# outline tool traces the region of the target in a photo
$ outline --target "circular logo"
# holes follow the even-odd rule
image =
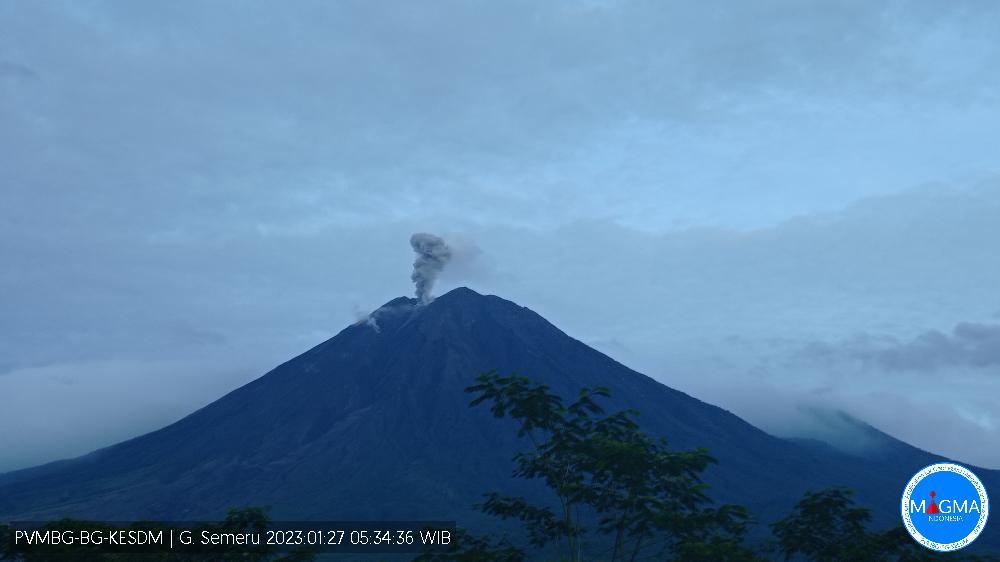
[[[903,491],[901,506],[903,524],[912,537],[923,546],[935,551],[945,552],[958,550],[971,544],[982,532],[987,522],[989,503],[984,485],[971,471],[964,467],[953,463],[937,463],[924,468],[910,479]]]

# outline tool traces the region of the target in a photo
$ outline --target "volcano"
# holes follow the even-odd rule
[[[813,443],[781,439],[765,433],[727,411],[698,400],[628,368],[567,335],[526,307],[460,287],[425,305],[408,298],[396,298],[375,311],[367,321],[351,325],[332,338],[168,427],[87,455],[0,476],[0,520],[34,520],[66,517],[112,520],[149,519],[173,520],[216,519],[233,506],[270,506],[272,518],[290,520],[452,520],[474,528],[487,520],[472,507],[488,491],[535,493],[537,487],[511,478],[512,454],[526,448],[510,420],[495,419],[485,406],[470,408],[466,388],[483,372],[517,373],[544,382],[561,395],[573,398],[581,387],[607,386],[613,391],[605,409],[635,408],[642,413],[638,420],[648,433],[666,438],[673,449],[706,448],[720,461],[705,474],[717,501],[746,505],[758,520],[766,522],[786,513],[805,491],[841,484],[855,489],[857,502],[872,509],[877,525],[897,524],[900,492],[911,475],[941,458],[886,437],[889,453],[858,456]],[[996,471],[975,469],[990,490],[1000,482]],[[996,543],[984,534],[981,543]]]

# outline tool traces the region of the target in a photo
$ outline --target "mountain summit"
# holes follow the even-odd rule
[[[855,457],[829,448],[780,439],[764,433],[731,413],[698,400],[632,370],[565,334],[533,311],[500,298],[458,288],[426,304],[406,297],[394,299],[339,334],[168,427],[81,457],[0,476],[0,520],[78,517],[121,520],[134,518],[201,519],[221,517],[230,506],[270,505],[275,519],[456,519],[463,525],[481,520],[472,507],[487,490],[531,493],[535,488],[511,478],[511,456],[528,445],[517,438],[511,421],[494,419],[486,407],[470,408],[466,389],[482,371],[515,372],[547,383],[553,390],[571,398],[582,387],[607,386],[613,391],[606,410],[634,407],[646,432],[667,438],[673,448],[707,447],[720,463],[707,472],[712,495],[722,502],[744,504],[763,522],[786,512],[805,490],[840,484],[855,488],[859,502],[872,508],[879,524],[897,521],[899,494],[910,475],[939,458],[909,447],[892,459]],[[994,471],[977,471],[988,485],[999,480]]]

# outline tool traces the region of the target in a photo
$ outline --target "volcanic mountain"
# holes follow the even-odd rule
[[[636,408],[645,431],[666,438],[674,449],[706,447],[720,462],[707,472],[712,495],[720,501],[747,505],[757,519],[765,522],[785,513],[805,490],[843,484],[855,489],[858,502],[873,509],[877,524],[896,524],[901,490],[912,473],[941,458],[889,439],[890,452],[861,457],[816,444],[775,438],[722,409],[700,401],[630,369],[569,336],[532,311],[505,300],[460,287],[425,305],[408,298],[393,299],[363,321],[168,427],[81,457],[0,476],[0,520],[57,518],[67,516],[113,520],[144,518],[169,520],[218,518],[233,506],[270,506],[272,518],[337,520],[412,519],[454,520],[472,528],[486,521],[471,507],[488,491],[532,493],[538,489],[511,479],[511,455],[526,448],[509,420],[496,420],[485,406],[470,408],[466,389],[482,371],[516,372],[543,382],[566,397],[573,397],[581,387],[607,386],[613,392],[606,409]],[[997,471],[976,470],[990,490],[1000,484]]]

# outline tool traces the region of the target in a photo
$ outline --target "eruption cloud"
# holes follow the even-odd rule
[[[415,285],[415,292],[418,299],[423,303],[430,303],[433,299],[431,293],[435,280],[452,257],[453,251],[442,238],[428,233],[416,233],[411,236],[410,243],[417,256],[414,262],[411,278]]]

